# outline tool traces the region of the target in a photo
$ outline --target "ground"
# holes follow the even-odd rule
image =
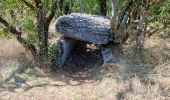
[[[170,39],[162,39],[157,36],[153,36],[146,39],[144,52],[143,56],[138,58],[134,58],[133,53],[133,43],[130,43],[125,46],[124,53],[120,57],[119,62],[109,65],[102,65],[100,55],[100,51],[93,45],[86,45],[87,48],[82,50],[78,49],[74,49],[73,52],[63,68],[58,68],[55,73],[48,70],[45,72],[39,69],[33,67],[28,58],[26,58],[25,51],[23,47],[14,39],[9,40],[3,39],[0,40],[0,80],[0,99],[5,100],[28,100],[68,100],[170,100]]]

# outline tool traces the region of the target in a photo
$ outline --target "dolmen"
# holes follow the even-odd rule
[[[101,45],[102,59],[104,64],[109,63],[114,63],[115,56],[112,52],[111,48],[107,47],[109,46],[104,46],[106,45],[112,41],[111,25],[110,20],[108,17],[93,15],[84,14],[78,13],[73,13],[71,14],[62,16],[57,19],[55,23],[55,28],[56,32],[62,35],[61,39],[58,41],[59,51],[58,53],[57,62],[59,66],[63,66],[65,62],[69,56],[74,46],[77,41],[83,41],[89,43],[98,44],[96,45]]]

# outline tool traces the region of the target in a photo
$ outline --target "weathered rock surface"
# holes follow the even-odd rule
[[[66,15],[62,16],[58,18],[55,24],[55,27],[56,31],[65,37],[67,37],[83,41],[98,44],[106,44],[110,42],[112,40],[111,27],[109,18],[101,16],[94,15],[90,15],[77,13],[72,13],[74,14]]]
[[[76,42],[76,40],[69,38],[65,37],[61,37],[58,43],[56,44],[59,46],[58,51],[59,51],[58,54],[57,62],[59,66],[63,66],[65,63],[65,62],[69,56],[72,50],[73,49]]]
[[[114,48],[118,48],[115,44],[115,46],[113,49],[111,46],[107,45],[102,45],[101,48],[102,60],[104,65],[115,63],[118,61],[118,51]]]

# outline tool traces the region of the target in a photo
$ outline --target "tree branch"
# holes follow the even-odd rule
[[[10,30],[10,32],[14,35],[21,35],[21,32],[17,31],[15,27],[9,24],[6,20],[1,17],[0,18],[0,23],[1,23]]]
[[[33,10],[35,10],[35,7],[25,0],[21,0],[21,2],[22,2],[27,6]]]
[[[31,55],[32,54],[34,59],[37,60],[38,60],[38,54],[34,45],[30,44],[21,37],[22,32],[17,31],[16,29],[17,28],[9,24],[6,20],[1,17],[0,18],[0,23],[2,23],[5,27],[9,28],[10,32],[14,35],[21,45],[30,51],[31,51]]]
[[[52,0],[52,4],[51,8],[50,12],[51,11],[50,15],[46,18],[46,24],[48,24],[48,26],[55,15],[57,7],[57,0]]]
[[[40,8],[41,0],[34,0],[35,4],[36,9],[37,8]]]
[[[114,16],[115,18],[115,14],[116,10],[115,11],[116,7],[115,0],[112,0],[111,5],[112,3],[112,20]]]
[[[36,16],[37,24],[39,23],[43,24],[41,23],[44,23],[44,17],[45,17],[43,13],[42,4],[41,0],[34,0],[35,4]]]

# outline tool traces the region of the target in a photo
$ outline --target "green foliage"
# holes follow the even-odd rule
[[[33,44],[34,46],[38,47],[39,40],[38,42],[39,38],[38,40],[38,34],[34,34],[36,33],[32,34],[26,34],[28,35],[24,36],[24,38],[29,44]]]
[[[48,54],[46,58],[49,60],[47,61],[51,61],[50,62],[56,58],[57,57],[58,49],[59,48],[57,44],[53,44],[49,43]]]
[[[168,14],[169,16],[170,6],[170,0],[164,0],[164,3],[162,0],[162,3],[160,7],[160,14],[159,14],[161,19],[169,17]]]
[[[163,24],[162,24],[158,22],[151,22],[153,23],[149,23],[148,27],[154,28],[155,29],[159,29],[163,28]]]
[[[169,14],[170,10],[170,0],[162,0],[159,4],[151,6],[150,9],[150,13],[154,15],[159,15],[159,20],[157,21],[161,21],[165,19],[170,18],[170,14],[169,16],[170,12]]]
[[[0,38],[2,38],[9,39],[13,37],[9,34],[9,30],[6,28],[1,28],[0,31]]]
[[[163,35],[164,37],[169,36],[170,30],[169,32],[170,24],[169,26],[170,20],[170,0],[161,0],[159,4],[154,5],[150,7],[149,12],[150,14],[149,15],[150,19],[148,20],[150,20],[149,27],[151,27],[158,30],[161,29],[166,31],[164,32],[160,32],[161,37]]]
[[[23,26],[25,32],[31,32],[29,31],[34,32],[35,32],[36,34],[37,30],[33,20],[27,19],[26,18],[24,22],[22,22]]]
[[[0,16],[7,20],[7,22],[14,26],[15,27],[16,27],[20,26],[22,29],[24,37],[26,34],[27,33],[36,33],[37,31],[36,32],[37,28],[36,30],[35,20],[34,15],[35,17],[35,12],[29,9],[31,8],[28,7],[24,5],[26,4],[22,4],[24,3],[20,1],[22,0],[4,0],[6,1],[1,1],[0,4],[0,8],[1,8],[0,12]],[[9,36],[9,34],[10,32],[5,29],[1,29],[1,35],[5,36]],[[29,1],[31,2],[31,0],[26,0]],[[30,37],[28,34],[29,38],[30,38]],[[29,40],[31,39],[27,39]]]
[[[83,4],[84,2],[83,6],[84,4],[84,9],[86,13],[93,14],[99,14],[99,5],[98,0],[81,0],[84,1]]]

